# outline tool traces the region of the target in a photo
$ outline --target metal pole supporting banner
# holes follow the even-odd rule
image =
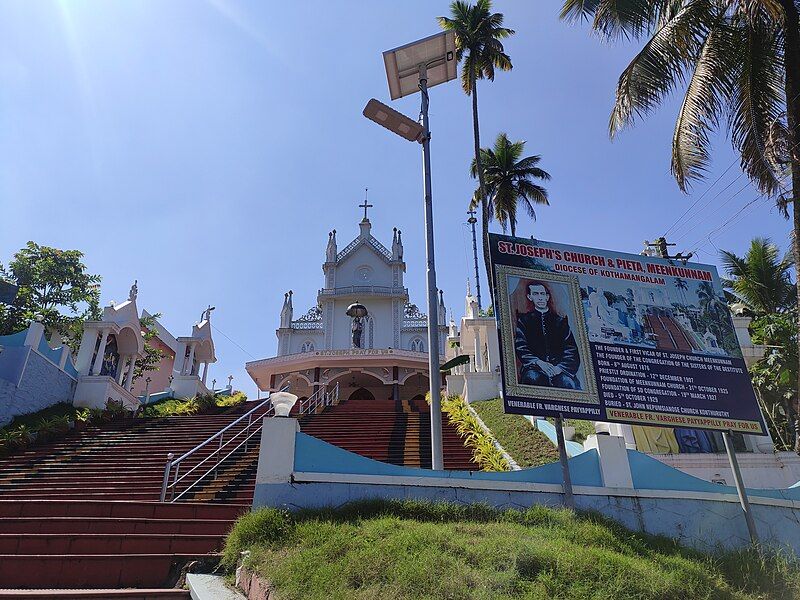
[[[422,143],[423,153],[424,204],[426,236],[427,287],[428,339],[429,369],[429,378],[431,402],[431,444],[432,470],[443,470],[442,422],[440,388],[441,377],[440,373],[437,287],[435,266],[430,153],[430,133],[428,115],[427,67],[423,64],[419,66],[419,86],[421,93],[421,111],[423,130],[423,138]]]
[[[571,479],[569,468],[563,429],[563,417],[559,414],[555,419],[555,423],[560,464],[562,468],[564,499],[564,503],[566,507],[574,510],[575,507]]]
[[[730,465],[733,473],[734,481],[738,495],[744,514],[751,542],[754,546],[759,543],[759,539],[755,524],[748,499],[746,489],[743,483],[736,453],[733,444],[730,432],[722,432],[723,438]]]

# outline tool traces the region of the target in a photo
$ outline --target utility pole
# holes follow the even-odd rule
[[[644,241],[645,248],[641,254],[648,256],[655,256],[666,259],[673,259],[682,261],[685,263],[693,256],[693,252],[684,255],[682,251],[672,256],[669,255],[668,247],[674,246],[677,244],[667,242],[666,238],[662,236],[656,239],[654,242]]]
[[[479,312],[482,308],[482,303],[481,298],[480,283],[477,248],[476,235],[476,224],[477,220],[475,216],[476,212],[473,207],[467,212],[470,216],[468,222],[471,226],[473,251],[474,265],[477,300]]]

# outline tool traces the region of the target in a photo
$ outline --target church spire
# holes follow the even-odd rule
[[[400,230],[394,227],[393,230],[392,255],[392,260],[397,261],[402,261],[403,257],[403,247],[401,235],[402,235]]]
[[[467,293],[465,299],[465,314],[466,318],[471,319],[480,317],[477,301],[471,292],[470,283],[469,279],[467,279]]]
[[[292,290],[289,290],[284,297],[284,301],[280,316],[280,328],[290,328],[292,319],[293,319]]]
[[[336,261],[337,251],[336,230],[334,228],[329,234],[329,238],[326,250],[326,262],[331,263]]]
[[[446,309],[443,297],[443,290],[439,289],[439,297],[438,320],[439,321],[438,325],[445,326],[447,322],[446,319]]]

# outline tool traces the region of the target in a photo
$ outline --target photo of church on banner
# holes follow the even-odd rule
[[[501,348],[501,370],[505,412],[657,426],[716,430],[766,435],[766,429],[741,351],[715,266],[708,265],[490,234],[491,258],[497,305],[495,309]]]

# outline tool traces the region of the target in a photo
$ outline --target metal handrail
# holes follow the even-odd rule
[[[304,414],[313,413],[321,405],[324,407],[334,404],[338,401],[339,393],[339,383],[337,382],[333,389],[329,391],[327,387],[323,387],[319,389],[307,399],[301,402],[299,409],[300,415]]]
[[[171,489],[170,502],[175,501],[192,488],[210,473],[217,470],[220,464],[229,457],[244,444],[246,446],[249,441],[263,427],[263,420],[259,420],[256,429],[251,432],[252,420],[252,415],[267,404],[271,404],[271,400],[268,398],[207,439],[186,452],[178,458],[173,460],[174,453],[168,453],[163,477],[160,498],[161,503],[166,501],[167,492]],[[213,457],[222,454],[222,450],[245,432],[249,434],[235,448],[224,457],[216,461],[214,465],[177,496],[175,496],[177,484],[185,480],[187,476],[195,471]],[[212,442],[219,438],[218,447],[185,473],[179,477],[180,466],[182,462]],[[227,442],[223,443],[225,432],[243,421],[247,418],[247,425],[231,437]],[[169,482],[171,475],[173,482]]]

